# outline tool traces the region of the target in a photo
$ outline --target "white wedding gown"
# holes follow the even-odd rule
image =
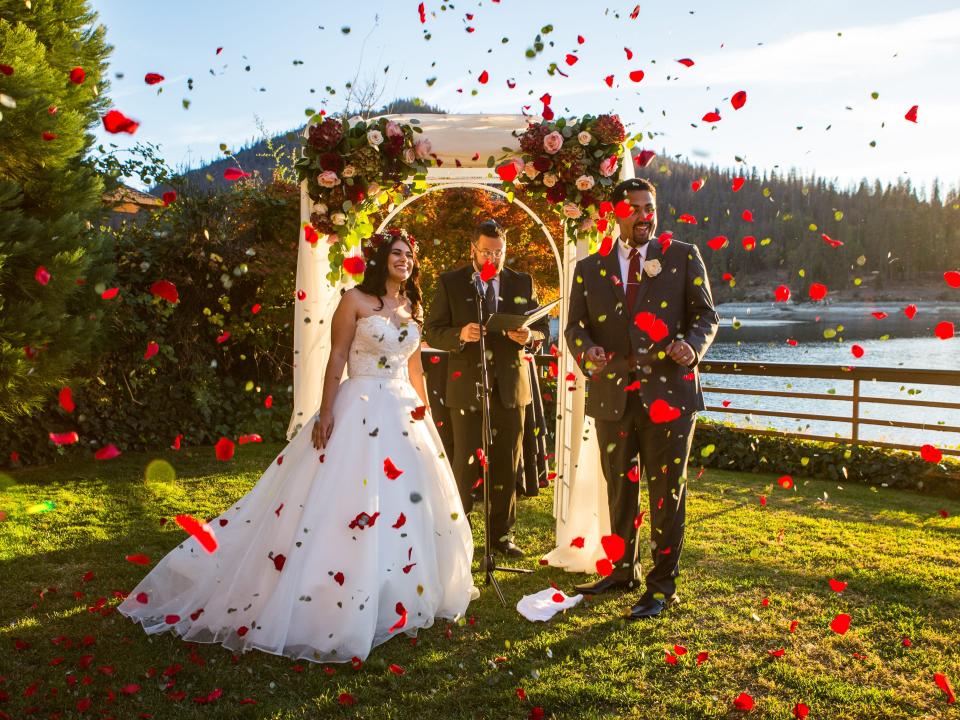
[[[348,361],[348,378],[341,384],[334,406],[334,429],[323,452],[312,447],[312,418],[290,442],[247,494],[209,524],[220,545],[211,555],[191,536],[160,560],[120,605],[119,612],[139,622],[149,634],[172,630],[188,641],[220,643],[233,650],[257,649],[278,655],[329,662],[365,659],[372,648],[396,635],[431,626],[436,618],[459,619],[476,594],[471,573],[473,542],[452,472],[431,418],[415,419],[420,402],[407,375],[407,359],[420,349],[420,332],[413,322],[397,326],[386,316],[374,315],[358,321]]]

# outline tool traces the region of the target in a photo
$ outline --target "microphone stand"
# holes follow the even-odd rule
[[[490,388],[488,372],[483,312],[485,301],[479,282],[473,282],[477,295],[477,317],[480,328],[480,336],[479,340],[481,361],[481,381],[476,383],[477,397],[481,402],[482,422],[482,448],[484,460],[482,464],[484,520],[484,555],[483,566],[485,570],[485,585],[492,585],[496,594],[502,605],[506,608],[506,602],[502,591],[494,575],[495,571],[510,572],[520,574],[532,573],[532,570],[499,566],[495,564],[492,550],[490,514],[491,510],[490,487],[490,447],[493,442],[490,417]],[[515,484],[516,478],[510,478],[511,487]]]

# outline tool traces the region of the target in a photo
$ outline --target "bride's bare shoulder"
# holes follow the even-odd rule
[[[370,305],[370,300],[369,296],[358,289],[354,287],[345,291],[341,297],[340,302],[340,307],[352,310],[357,313],[362,313],[366,312]]]

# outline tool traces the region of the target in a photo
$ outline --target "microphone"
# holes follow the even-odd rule
[[[473,282],[478,295],[482,299],[485,295],[480,272],[479,271],[475,271],[472,276]]]

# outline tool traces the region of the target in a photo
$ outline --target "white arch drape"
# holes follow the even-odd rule
[[[557,437],[555,448],[556,473],[554,507],[557,547],[545,557],[550,564],[574,572],[594,572],[596,562],[604,555],[599,539],[610,532],[605,486],[592,419],[584,417],[584,377],[571,354],[566,351],[562,333],[567,317],[566,290],[572,286],[575,261],[589,252],[587,239],[578,239],[576,243],[564,242],[561,253],[547,232],[558,266],[561,283],[560,343]],[[296,288],[304,297],[295,304],[293,409],[286,436],[291,440],[313,417],[321,403],[323,377],[330,350],[329,323],[345,284],[332,287],[325,277],[330,270],[327,243],[323,236],[314,247],[307,243],[300,229]],[[518,147],[512,131],[525,128],[529,118],[521,115],[429,115],[418,116],[394,115],[393,120],[420,125],[444,165],[428,169],[427,185],[449,187],[479,187],[497,192],[501,183],[486,166],[486,157],[501,155],[504,147]],[[304,184],[301,188],[301,225],[308,222],[313,208]],[[632,178],[635,171],[627,150],[619,179]],[[565,379],[571,372],[576,378],[572,391]],[[582,549],[570,544],[575,538],[584,538]],[[385,223],[401,208],[392,208]]]

